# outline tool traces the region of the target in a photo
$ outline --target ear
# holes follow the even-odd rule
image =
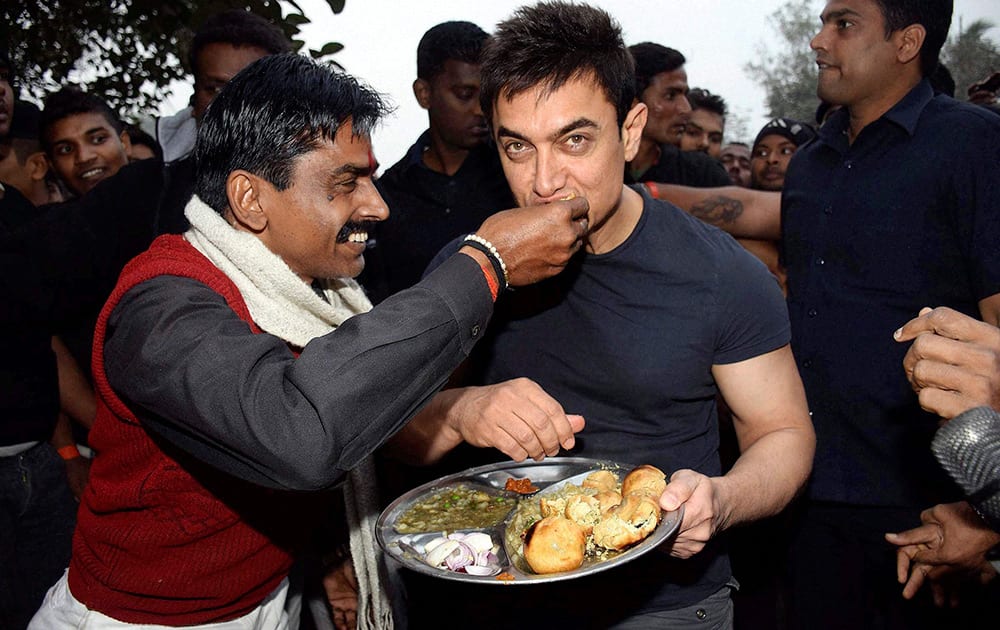
[[[49,170],[49,166],[48,161],[44,152],[39,151],[32,154],[27,158],[26,165],[30,177],[32,181],[40,181],[44,180]]]
[[[125,153],[128,158],[131,158],[132,149],[130,136],[127,130],[123,130],[120,134],[119,138],[122,144]]]
[[[430,100],[432,88],[429,82],[425,79],[417,78],[413,84],[413,92],[416,99],[421,108],[425,109],[429,109]]]
[[[267,226],[267,216],[260,201],[260,195],[264,190],[265,182],[260,178],[244,170],[235,170],[228,175],[226,182],[226,191],[229,207],[229,213],[235,223],[234,227],[257,233],[262,232]]]
[[[926,37],[926,29],[921,24],[913,24],[897,32],[897,59],[901,64],[906,64],[919,59],[919,54]]]
[[[647,119],[648,109],[644,103],[640,102],[636,102],[632,107],[627,114],[621,130],[622,141],[624,145],[625,161],[629,162],[634,159],[638,151],[642,136],[642,132]]]

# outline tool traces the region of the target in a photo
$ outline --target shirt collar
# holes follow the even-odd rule
[[[885,119],[906,130],[908,134],[913,135],[917,126],[920,116],[927,105],[935,96],[928,80],[924,78],[878,120]],[[819,129],[819,135],[826,144],[837,144],[835,139],[846,134],[849,121],[849,115],[845,107],[833,114],[827,122]]]
[[[928,80],[924,78],[902,99],[883,115],[884,118],[904,128],[912,137],[917,126],[920,116],[927,105],[935,96]]]
[[[423,161],[423,155],[429,147],[431,140],[431,133],[429,129],[424,131],[414,144],[408,150],[405,157],[405,171],[415,168],[423,169],[429,172],[434,173],[442,177],[447,177],[430,169]],[[458,172],[467,168],[479,168],[478,164],[488,164],[490,160],[496,158],[496,148],[488,142],[470,150]],[[468,166],[474,164],[478,166]]]
[[[405,164],[407,169],[417,166],[423,166],[422,157],[430,142],[430,129],[423,132],[417,140],[410,148],[407,152]]]

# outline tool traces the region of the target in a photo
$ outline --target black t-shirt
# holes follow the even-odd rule
[[[608,459],[626,463],[656,465],[668,474],[680,468],[690,468],[710,476],[721,475],[716,397],[718,390],[711,371],[713,365],[736,363],[786,346],[790,339],[787,311],[779,286],[768,270],[727,235],[667,203],[646,198],[642,216],[630,237],[613,251],[599,255],[581,254],[570,268],[552,279],[502,295],[487,335],[471,356],[474,383],[491,384],[517,377],[531,377],[569,413],[583,414],[587,424],[569,455]],[[714,541],[691,560],[678,560],[656,551],[616,569],[565,584],[537,585],[527,589],[486,589],[456,597],[444,594],[442,583],[433,588],[449,603],[495,591],[499,601],[488,605],[492,615],[512,624],[506,611],[532,611],[528,616],[519,613],[517,627],[601,627],[640,612],[674,609],[697,602],[723,587],[732,575],[721,541]],[[553,601],[605,602],[599,606],[577,606],[583,617],[577,621],[561,607],[552,619],[545,617]]]

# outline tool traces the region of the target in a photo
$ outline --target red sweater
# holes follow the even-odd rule
[[[98,398],[97,418],[90,433],[90,443],[97,452],[80,508],[69,574],[69,586],[74,596],[89,608],[125,622],[182,626],[235,619],[256,608],[287,574],[292,560],[290,553],[247,522],[244,517],[201,484],[209,478],[214,489],[227,489],[242,499],[258,506],[269,501],[271,494],[215,474],[195,477],[158,447],[108,384],[103,363],[103,347],[109,315],[129,288],[158,275],[175,275],[199,280],[223,296],[231,308],[249,324],[254,333],[260,333],[235,285],[181,236],[160,236],[149,249],[127,265],[100,316],[95,333],[93,369]]]

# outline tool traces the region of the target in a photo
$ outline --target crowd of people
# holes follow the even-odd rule
[[[747,143],[726,133],[727,103],[720,94],[689,86],[685,54],[659,42],[626,42],[613,15],[589,5],[550,0],[519,8],[489,32],[467,20],[436,24],[419,41],[413,93],[429,122],[397,163],[380,171],[370,134],[389,110],[374,86],[296,53],[278,27],[245,10],[219,12],[198,25],[189,54],[194,86],[190,106],[170,116],[127,124],[99,95],[66,86],[37,105],[16,99],[17,73],[0,41],[0,422],[0,628],[192,628],[232,629],[593,627],[632,630],[660,628],[897,629],[953,627],[997,619],[999,532],[981,517],[931,455],[936,428],[971,408],[1000,406],[1000,73],[970,86],[965,104],[938,57],[952,21],[951,1],[827,0],[811,45],[819,71],[815,120],[774,117]],[[374,519],[390,500],[425,481],[487,463],[564,455],[653,465],[667,473],[660,508],[685,511],[677,532],[654,552],[598,574],[524,588],[489,588],[410,572],[385,559],[374,541]]]

